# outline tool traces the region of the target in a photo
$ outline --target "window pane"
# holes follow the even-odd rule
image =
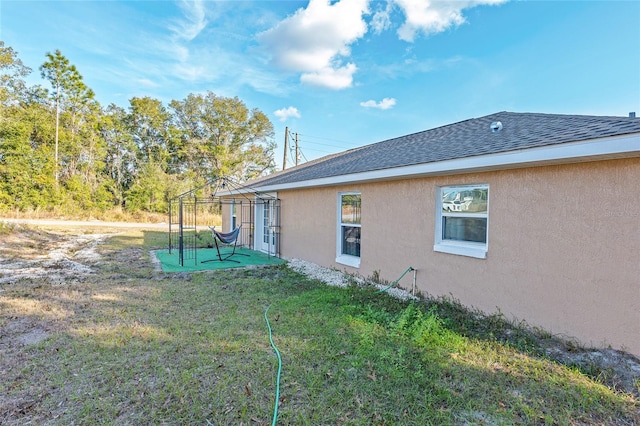
[[[487,218],[461,217],[443,217],[443,240],[453,240],[486,243],[487,227]]]
[[[342,226],[342,254],[355,256],[360,257],[360,245],[361,227]]]
[[[349,223],[360,224],[361,214],[361,201],[360,194],[348,194],[346,195],[342,195],[341,200],[341,223]]]
[[[442,192],[442,208],[443,212],[462,213],[487,213],[488,188],[471,188],[466,188],[450,189],[444,188]]]

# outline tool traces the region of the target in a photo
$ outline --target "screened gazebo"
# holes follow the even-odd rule
[[[199,187],[190,190],[170,200],[169,207],[169,253],[178,252],[180,266],[184,266],[186,261],[198,263],[198,250],[212,248],[215,242],[212,228],[221,233],[229,233],[239,228],[234,245],[266,253],[270,256],[280,257],[280,201],[276,196],[258,191],[239,183],[228,177],[223,177],[211,180]]]

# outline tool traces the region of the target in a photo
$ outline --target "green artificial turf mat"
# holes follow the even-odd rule
[[[206,248],[198,249],[195,255],[195,260],[192,253],[185,253],[184,267],[179,264],[179,251],[175,248],[170,254],[168,250],[159,250],[154,253],[161,264],[163,272],[184,272],[246,267],[260,265],[277,265],[285,263],[285,260],[272,256],[268,256],[266,253],[238,247],[235,254],[229,260],[219,261],[215,248]],[[221,251],[223,259],[232,251],[229,249],[225,249]]]

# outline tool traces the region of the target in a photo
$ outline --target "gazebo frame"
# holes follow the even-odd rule
[[[200,187],[194,188],[171,199],[169,203],[169,253],[178,250],[179,265],[184,266],[185,261],[192,260],[197,263],[197,250],[208,247],[200,232],[210,233],[211,220],[215,217],[222,217],[222,232],[227,232],[242,224],[241,231],[237,241],[238,246],[263,251],[270,256],[280,257],[280,200],[274,195],[258,191],[238,183],[227,177],[212,179]],[[211,194],[207,196],[196,196],[201,193]]]

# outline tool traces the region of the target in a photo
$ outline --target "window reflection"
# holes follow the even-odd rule
[[[350,194],[342,196],[341,207],[341,223],[345,223],[358,224],[361,222],[361,199],[360,194]]]
[[[442,196],[442,211],[448,213],[486,213],[487,209],[488,189],[479,187],[477,188],[469,187],[471,188],[458,189],[454,189],[447,191],[443,191]]]

